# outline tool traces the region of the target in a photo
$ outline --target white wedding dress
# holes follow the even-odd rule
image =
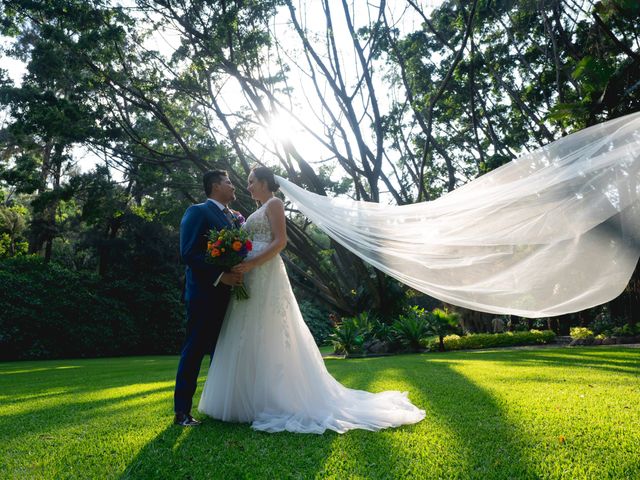
[[[391,391],[374,393],[346,388],[329,374],[312,336],[303,319],[293,293],[281,257],[277,256],[245,275],[245,284],[250,296],[248,300],[231,300],[200,401],[199,411],[213,418],[234,422],[251,422],[253,429],[270,432],[284,431],[321,434],[327,429],[342,433],[352,429],[376,430],[419,422],[426,413],[412,404],[407,397],[407,392]],[[267,202],[247,219],[245,226],[253,241],[252,255],[256,255],[272,241],[270,226],[265,208]]]

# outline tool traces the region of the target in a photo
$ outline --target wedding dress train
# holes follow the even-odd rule
[[[392,391],[373,393],[345,388],[329,374],[312,336],[303,319],[290,285],[282,259],[277,256],[245,275],[245,284],[250,296],[248,300],[231,299],[199,405],[199,411],[216,419],[237,422],[252,422],[252,429],[270,432],[286,431],[305,433],[322,433],[327,429],[342,433],[352,429],[374,430],[419,422],[426,413],[411,403],[406,392]],[[266,203],[249,217],[245,225],[253,240],[253,255],[259,253],[271,240],[271,231],[265,209]]]

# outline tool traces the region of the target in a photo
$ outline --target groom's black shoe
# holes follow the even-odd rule
[[[174,424],[184,426],[196,426],[201,424],[201,422],[193,418],[190,414],[186,414],[182,412],[176,412],[174,419]]]

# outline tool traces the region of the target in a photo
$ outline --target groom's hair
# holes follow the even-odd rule
[[[218,184],[222,181],[223,177],[228,177],[228,174],[226,170],[212,170],[204,173],[203,178],[203,184],[205,193],[208,198],[211,193],[214,184]]]

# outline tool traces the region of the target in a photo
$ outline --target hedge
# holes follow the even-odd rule
[[[91,357],[138,354],[174,354],[178,352],[184,336],[184,317],[177,280],[170,276],[152,275],[109,280],[92,273],[72,271],[54,263],[46,264],[40,257],[24,256],[0,261],[0,360]]]
[[[555,341],[555,332],[548,330],[542,331],[536,330],[532,330],[528,332],[510,332],[498,334],[471,334],[463,336],[451,335],[444,338],[445,350],[451,350],[474,349],[512,346],[546,344]],[[429,349],[433,351],[438,351],[438,339],[429,341]]]

